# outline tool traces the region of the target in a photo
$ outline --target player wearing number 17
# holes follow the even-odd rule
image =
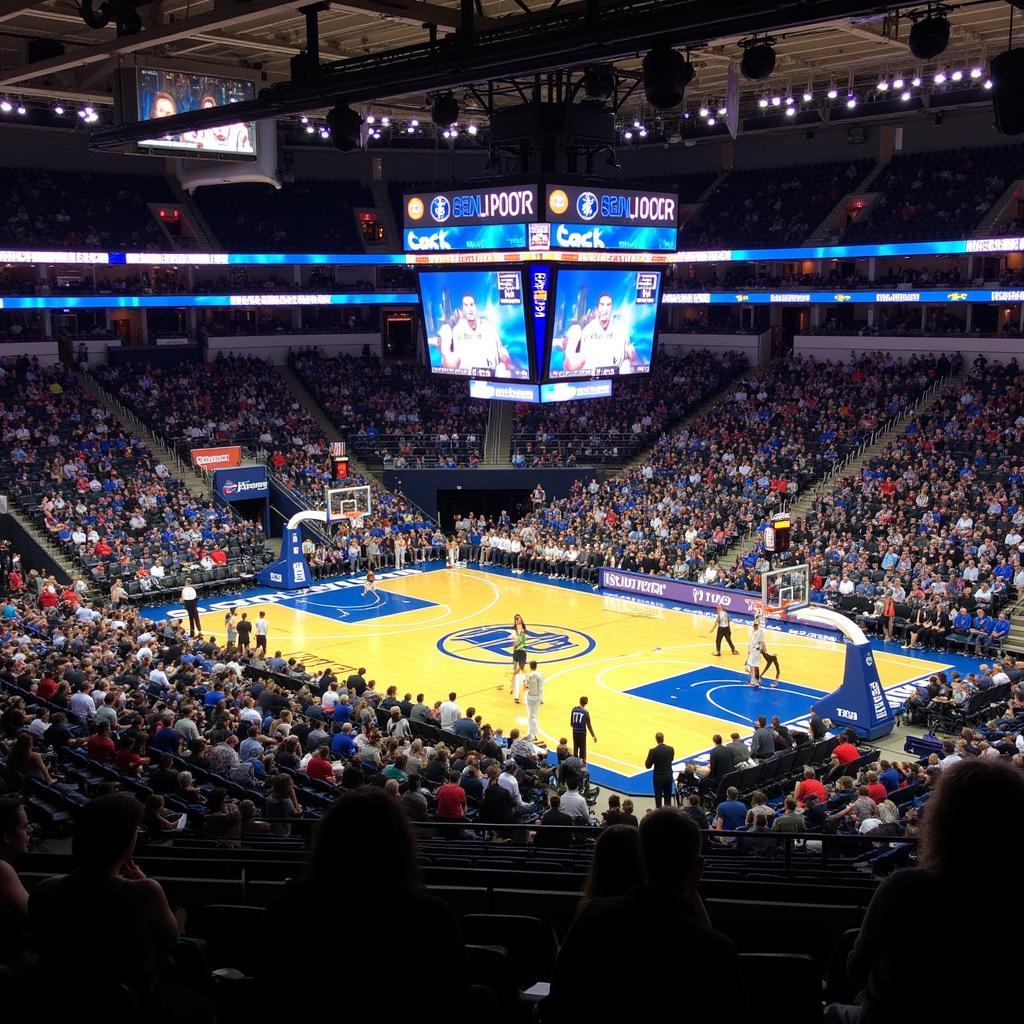
[[[514,368],[514,363],[493,325],[487,320],[479,317],[475,297],[467,292],[462,298],[459,318],[453,326],[443,324],[438,333],[443,366],[451,369],[480,370],[486,369],[494,372],[496,376],[507,376]]]

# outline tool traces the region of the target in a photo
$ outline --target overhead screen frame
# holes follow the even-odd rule
[[[177,75],[206,82],[209,88],[197,88],[198,93],[219,97],[222,87],[226,96],[232,87],[244,86],[239,90],[240,102],[255,98],[259,88],[258,74],[241,68],[208,67],[172,61],[140,60],[121,70],[118,76],[119,90],[118,116],[124,121],[143,121],[151,119],[149,109],[143,110],[145,97],[151,90],[145,81],[145,76],[152,74],[167,76]],[[188,159],[242,162],[255,162],[259,156],[259,121],[241,121],[232,123],[247,126],[250,149],[229,149],[202,148],[198,143],[169,142],[158,138],[139,140],[131,151],[137,154]],[[211,135],[220,129],[205,129],[205,133]],[[184,112],[179,103],[177,112]],[[217,106],[231,106],[227,103]]]
[[[539,369],[535,350],[528,269],[525,264],[507,264],[496,263],[485,265],[474,264],[469,266],[450,265],[417,267],[416,271],[419,312],[423,329],[423,346],[429,372],[440,379],[469,380],[473,379],[522,384],[537,382]],[[423,289],[425,278],[457,275],[461,276],[500,273],[516,274],[519,281],[520,304],[522,312],[523,336],[528,365],[526,376],[489,376],[473,370],[446,370],[435,366],[431,360],[431,353],[429,325],[433,318],[428,312]]]
[[[598,264],[591,265],[582,262],[570,264],[554,264],[551,268],[545,342],[544,346],[541,382],[550,384],[577,381],[592,381],[610,378],[614,381],[636,376],[647,379],[657,357],[659,334],[659,324],[664,282],[664,266],[655,265],[610,267]],[[637,371],[629,374],[609,373],[606,367],[577,371],[567,375],[552,376],[551,364],[554,353],[554,332],[560,297],[566,275],[576,273],[625,275],[632,274],[655,274],[657,278],[650,356],[646,371]]]

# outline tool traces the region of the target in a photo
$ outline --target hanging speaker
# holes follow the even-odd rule
[[[993,82],[992,95],[996,127],[1001,134],[1016,135],[1024,133],[1024,48],[1018,47],[1002,53],[992,59],[990,65],[990,76]]]

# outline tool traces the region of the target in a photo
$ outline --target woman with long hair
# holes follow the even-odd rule
[[[829,1005],[825,1020],[840,1024],[869,1024],[899,1020],[950,1020],[952,1006],[976,998],[978,979],[993,974],[993,950],[1017,948],[1020,926],[1014,914],[996,911],[986,917],[983,941],[969,941],[967,936],[955,943],[956,970],[943,973],[941,985],[933,979],[940,954],[934,942],[896,940],[910,928],[917,937],[955,933],[954,921],[972,908],[989,905],[1002,886],[1013,885],[1024,850],[1024,773],[1001,760],[979,758],[962,761],[944,769],[924,811],[917,866],[888,876],[875,891],[847,964],[849,980],[861,993],[857,1005]],[[908,984],[907,979],[931,978],[932,983]]]
[[[510,692],[514,692],[514,680],[517,673],[525,672],[527,657],[527,632],[524,618],[517,612],[513,620],[513,655],[512,676],[513,682],[510,688]]]

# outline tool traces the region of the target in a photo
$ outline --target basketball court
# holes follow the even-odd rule
[[[365,576],[337,577],[298,591],[259,588],[234,597],[199,602],[204,630],[223,640],[225,611],[230,606],[268,613],[270,654],[277,650],[315,670],[329,664],[340,677],[364,665],[380,693],[395,684],[401,694],[423,692],[430,704],[455,690],[462,710],[472,706],[495,728],[526,727],[526,706],[516,705],[510,693],[513,615],[520,613],[528,624],[528,652],[547,682],[539,726],[550,749],[568,733],[570,710],[586,693],[598,741],[589,743],[589,760],[595,781],[628,793],[650,793],[650,776],[643,763],[656,731],[662,731],[680,759],[706,753],[714,733],[749,735],[759,714],[798,724],[806,718],[812,702],[836,688],[843,676],[845,645],[796,623],[768,620],[767,648],[781,660],[779,688],[751,689],[743,665],[750,628],[750,618],[733,616],[733,637],[738,653],[714,657],[714,613],[653,598],[613,595],[582,584],[514,574],[500,567],[450,569],[435,564],[378,573],[378,593],[363,593]],[[902,701],[912,682],[942,669],[974,670],[977,662],[961,656],[899,650],[898,645],[872,642],[882,684],[892,699]],[[185,615],[178,604],[143,609],[154,618]]]

